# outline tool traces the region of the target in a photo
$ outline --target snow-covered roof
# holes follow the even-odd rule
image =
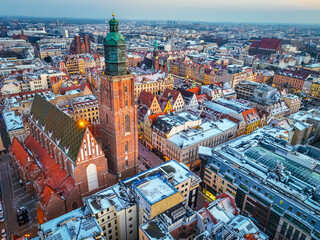
[[[174,186],[175,186],[187,181],[187,180],[191,179],[195,181],[200,181],[200,178],[189,170],[189,169],[185,164],[177,162],[176,160],[171,160],[169,161],[164,163],[158,166],[141,173],[140,173],[133,177],[127,179],[122,182],[127,186],[131,185],[132,183],[140,181],[146,178],[146,176],[156,174],[154,173],[159,173],[163,176],[167,178],[170,183]]]
[[[17,130],[24,129],[24,125],[23,123],[22,116],[17,116],[14,111],[8,111],[10,112],[5,112],[3,113],[3,117],[5,122],[6,128],[8,132]]]
[[[45,239],[50,240],[71,240],[76,238],[79,239],[96,239],[96,237],[101,235],[102,231],[98,223],[94,217],[90,213],[86,208],[79,208],[74,210],[59,217],[53,219],[47,222],[42,224],[40,227],[39,233],[43,235]]]
[[[117,212],[122,211],[120,210],[125,209],[133,205],[133,203],[128,195],[125,188],[123,187],[118,183],[114,185],[97,193],[93,194],[90,196],[85,198],[84,200],[89,208],[92,214],[96,214],[108,208],[113,207],[114,207]]]
[[[172,240],[174,239],[168,231],[155,219],[150,221],[140,226],[141,229],[148,238],[150,240]]]
[[[225,118],[218,121],[214,121],[202,123],[200,126],[192,128],[189,129],[178,133],[168,138],[169,141],[182,149],[193,145],[206,140],[223,133],[237,126],[237,124]]]
[[[146,178],[140,182],[134,184],[135,187],[141,195],[149,204],[153,204],[166,198],[178,192],[179,191],[170,184],[170,183],[159,176],[155,175],[156,176]]]

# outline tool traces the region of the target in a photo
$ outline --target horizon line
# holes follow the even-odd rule
[[[214,21],[208,21],[188,20],[177,20],[169,19],[165,20],[153,19],[139,19],[123,18],[119,18],[119,20],[130,21],[147,21],[164,22],[169,21],[184,22],[188,22],[192,23],[196,22],[201,23],[213,23],[242,24],[268,24],[272,25],[276,24],[291,25],[313,25],[317,26],[318,24],[320,27],[320,23],[300,23],[280,22],[251,22],[225,21],[220,21],[222,20]],[[0,19],[3,18],[32,18],[53,19],[61,19],[82,20],[91,20],[102,21],[106,21],[109,19],[107,18],[103,19],[105,18],[84,17],[59,17],[39,16],[35,16],[15,15],[0,15]]]

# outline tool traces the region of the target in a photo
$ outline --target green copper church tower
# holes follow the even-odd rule
[[[126,49],[125,38],[119,33],[118,26],[118,20],[115,19],[114,14],[112,14],[113,18],[109,20],[110,31],[107,35],[104,40],[105,65],[105,75],[114,76],[126,75],[127,74],[126,67]]]

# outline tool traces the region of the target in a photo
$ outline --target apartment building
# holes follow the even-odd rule
[[[172,107],[175,111],[180,112],[184,110],[185,102],[182,95],[179,91],[175,90],[172,90],[168,88],[166,88],[162,95],[163,98],[165,98],[171,102]]]
[[[151,92],[151,93],[155,95],[159,95],[167,88],[172,90],[173,88],[174,83],[174,79],[172,75],[170,74],[167,75],[164,71],[163,73],[158,73],[150,75],[142,75],[136,76],[134,77],[135,81],[134,88],[136,89],[134,90],[136,99],[138,98],[139,94],[143,91]]]
[[[172,158],[189,166],[192,167],[199,164],[198,157],[198,146],[206,146],[211,147],[216,146],[236,137],[237,135],[237,124],[233,122],[228,119],[222,119],[218,121],[205,122],[197,126],[168,137],[169,138],[164,138],[165,142],[161,144],[165,146],[163,149],[163,153],[170,159]]]
[[[106,239],[138,239],[138,230],[139,226],[164,213],[176,205],[183,206],[196,207],[198,188],[200,182],[200,178],[191,172],[185,165],[181,164],[174,160],[172,160],[120,182],[113,186],[103,190],[85,198],[84,201],[90,212],[97,220],[101,228]]]
[[[59,102],[58,106],[61,110],[61,111],[65,113],[75,120],[76,121],[83,121],[87,123],[99,123],[99,109],[98,100],[96,96],[94,95],[88,95],[84,96],[76,97],[67,101],[65,101]]]
[[[202,162],[201,175],[203,182],[204,193],[212,197],[224,192],[228,192],[235,197],[235,201],[242,214],[249,217],[255,221],[258,227],[272,238],[277,239],[319,239],[319,218],[317,212],[320,206],[319,191],[319,163],[318,158],[320,151],[315,149],[305,151],[305,146],[297,146],[293,149],[281,136],[285,136],[288,130],[267,126],[249,135],[240,137],[214,148],[199,147],[199,154]]]
[[[3,117],[6,129],[7,132],[11,142],[12,142],[14,137],[18,139],[19,141],[24,142],[25,140],[28,136],[30,132],[28,123],[27,122],[23,115],[19,114],[14,111],[6,111],[4,112],[3,113]]]

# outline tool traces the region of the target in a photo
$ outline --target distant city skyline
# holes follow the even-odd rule
[[[0,16],[50,17],[57,18],[93,18],[97,19],[102,18],[109,19],[113,10],[119,19],[140,20],[163,20],[221,22],[232,22],[279,23],[285,23],[320,24],[320,0],[270,0],[266,1],[256,0],[231,0],[227,1],[223,0],[200,0],[196,1],[190,0],[164,0],[157,4],[153,1],[141,0],[120,0],[116,1],[104,0],[57,0],[53,1],[33,0],[26,1],[18,0],[0,0],[1,5]]]

